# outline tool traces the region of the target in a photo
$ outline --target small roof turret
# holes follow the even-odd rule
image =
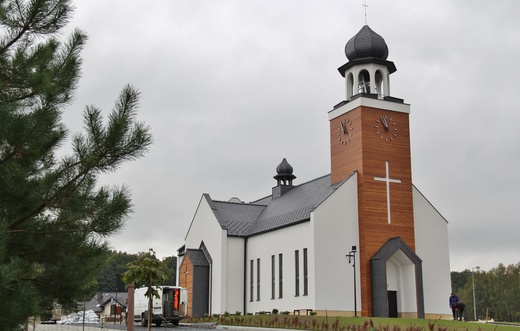
[[[279,186],[282,182],[284,186],[288,181],[288,185],[292,185],[292,180],[296,178],[297,177],[293,175],[293,167],[287,162],[286,158],[283,158],[282,162],[277,166],[276,170],[277,174],[272,178],[277,179]]]
[[[283,158],[282,162],[277,166],[276,170],[277,174],[273,178],[277,180],[277,186],[273,188],[273,198],[279,197],[291,189],[293,185],[292,181],[297,177],[293,175],[293,167],[287,162],[286,158]]]
[[[367,25],[365,25],[345,44],[345,54],[349,61],[338,69],[341,75],[346,78],[346,100],[351,100],[352,97],[359,94],[375,94],[379,98],[390,97],[390,82],[389,75],[397,70],[393,62],[387,60],[389,53],[388,47],[384,39]]]

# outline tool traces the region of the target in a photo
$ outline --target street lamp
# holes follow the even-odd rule
[[[351,263],[353,264],[354,280],[354,312],[355,312],[354,316],[357,317],[357,308],[356,289],[356,277],[355,258],[355,254],[357,250],[357,248],[356,246],[352,246],[352,250],[346,256],[348,259],[349,264]]]
[[[473,269],[477,269],[477,273],[481,267],[477,266],[473,268],[472,269],[472,278],[473,296],[474,314],[474,318],[475,322],[477,320],[476,307],[475,290],[475,285]]]

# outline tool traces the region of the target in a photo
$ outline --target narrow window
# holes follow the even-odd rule
[[[254,260],[250,260],[250,301],[253,301],[254,291]]]
[[[279,269],[278,273],[279,279],[278,278],[279,284],[279,298],[283,298],[283,254],[279,254]]]
[[[276,280],[275,269],[275,255],[272,255],[271,258],[271,299],[275,299],[275,284]]]
[[[259,301],[260,299],[260,258],[258,258],[257,261],[257,299],[255,300]]]
[[[299,290],[299,250],[295,250],[295,296],[297,297],[300,295]]]
[[[303,294],[304,296],[308,295],[308,261],[307,248],[304,248],[303,251],[303,274],[304,280],[303,278],[304,283],[303,290]]]

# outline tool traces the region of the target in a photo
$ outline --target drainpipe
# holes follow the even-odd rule
[[[209,314],[210,318],[212,315],[212,262],[210,262],[209,271],[209,308],[208,306]]]
[[[244,267],[243,274],[244,278],[243,291],[243,311],[244,311],[243,315],[246,316],[247,314],[247,248],[248,238],[246,237],[244,241],[244,261],[243,265]]]

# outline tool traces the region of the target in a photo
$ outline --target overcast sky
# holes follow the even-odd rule
[[[82,112],[86,105],[97,105],[107,116],[124,84],[130,83],[141,91],[139,118],[150,126],[156,143],[144,158],[123,165],[118,172],[104,178],[106,184],[125,184],[131,188],[135,210],[120,233],[109,239],[114,249],[131,253],[153,249],[162,257],[177,255],[202,194],[209,193],[213,199],[226,200],[235,196],[248,202],[271,194],[276,167],[285,156],[293,167],[297,185],[330,173],[328,110],[345,98],[344,80],[336,69],[347,62],[344,52],[345,43],[366,23],[362,0],[181,0],[118,0],[76,0],[76,14],[67,29],[80,28],[90,36],[83,54],[84,63],[76,99],[65,113],[64,120],[74,133],[82,128]],[[448,0],[423,1],[401,0],[368,0],[368,25],[385,39],[389,49],[389,60],[395,63],[398,71],[391,75],[391,94],[411,104],[412,167],[414,184],[449,222],[451,270],[460,271],[478,266],[488,270],[502,264],[520,263],[520,109],[519,105],[520,1]]]

